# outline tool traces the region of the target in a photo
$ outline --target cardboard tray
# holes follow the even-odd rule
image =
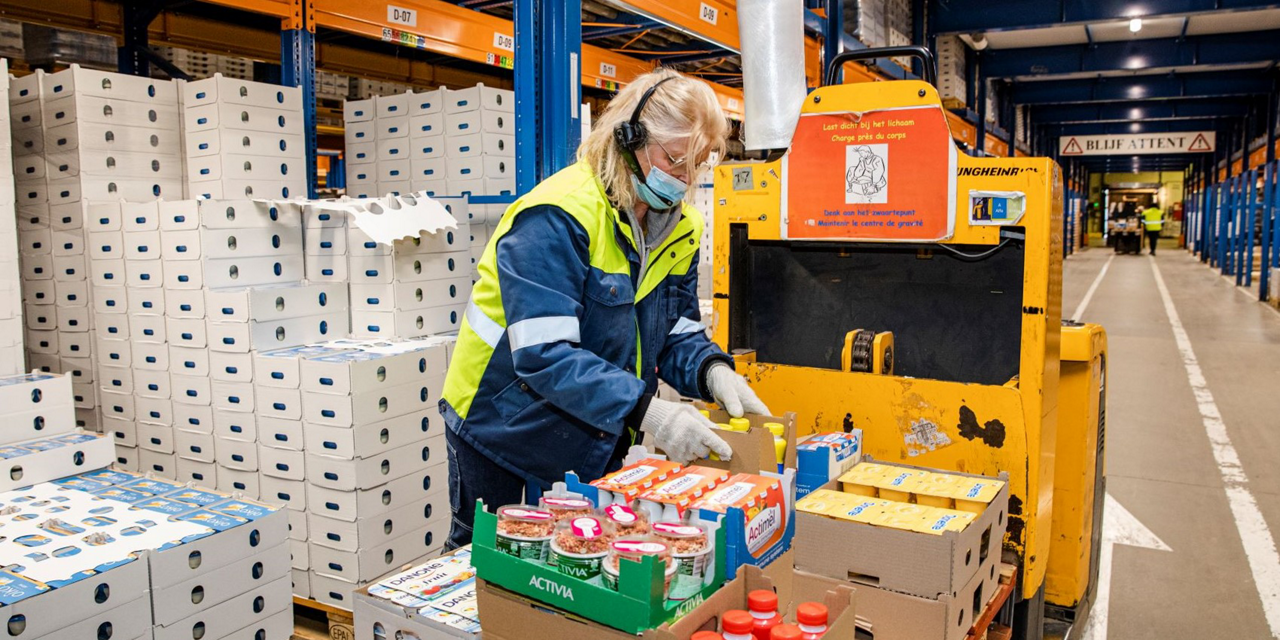
[[[548,608],[541,603],[480,579],[477,594],[484,627],[483,633],[485,640],[530,640],[536,638],[563,640],[636,640],[637,636],[582,619],[563,611]],[[794,603],[802,601],[793,597],[793,575],[788,556],[768,568],[746,567],[739,576],[708,596],[677,620],[640,633],[639,638],[646,640],[687,640],[697,631],[718,629],[720,617],[728,610],[747,610],[747,593],[759,589],[775,591],[782,606],[794,610]],[[806,601],[823,601],[827,606],[831,616],[825,638],[852,640],[855,632],[855,590],[851,585],[832,583],[821,593],[806,592]]]
[[[386,599],[370,595],[367,584],[353,593],[353,612],[356,640],[378,640],[382,638],[417,638],[421,640],[442,640],[448,638],[477,639],[481,634],[473,634],[418,615],[414,609],[404,607]],[[406,565],[386,574],[391,575],[410,569],[414,565]],[[380,629],[383,635],[375,636],[374,629]],[[450,552],[439,556],[443,558],[454,554]],[[374,582],[380,582],[385,576]]]
[[[852,522],[801,512],[796,513],[795,564],[797,569],[814,574],[935,600],[943,596],[956,597],[981,569],[988,568],[1000,562],[1008,517],[1009,486],[1007,473],[1001,473],[1000,478],[1005,484],[986,510],[962,531],[933,535]],[[839,479],[827,483],[822,488],[840,491]],[[919,470],[929,468],[873,461],[881,464]],[[949,472],[963,477],[982,478],[986,476]]]
[[[664,570],[654,559],[646,558],[640,563],[629,562],[620,564],[619,591],[613,591],[601,585],[577,579],[561,573],[554,567],[518,559],[496,549],[497,516],[487,511],[482,501],[477,501],[472,548],[472,564],[481,580],[564,611],[631,634],[638,634],[682,617],[716,592],[725,580],[726,562],[726,527],[715,528],[715,562],[712,579],[702,590],[682,602],[667,602],[663,596]],[[740,510],[731,510],[730,522],[745,522]]]

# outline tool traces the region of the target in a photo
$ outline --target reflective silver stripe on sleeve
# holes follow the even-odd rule
[[[576,343],[580,342],[580,327],[578,318],[574,316],[552,316],[526,319],[511,325],[507,330],[511,348],[513,352],[523,348],[562,341]]]
[[[503,333],[503,328],[484,313],[475,303],[470,302],[466,312],[466,318],[469,326],[490,348],[495,348],[500,340]]]
[[[676,335],[701,331],[706,331],[706,326],[702,324],[685,317],[681,317],[669,333],[669,335]]]

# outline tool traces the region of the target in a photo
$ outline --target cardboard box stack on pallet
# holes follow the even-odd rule
[[[436,410],[453,338],[429,338],[416,340],[378,341],[343,340],[255,354],[254,365],[260,407],[283,407],[300,399],[302,410],[298,419],[259,417],[259,440],[301,441],[296,451],[262,451],[261,499],[286,505],[290,512],[295,594],[350,610],[353,590],[395,567],[425,557],[443,544],[449,521],[444,427]],[[306,474],[289,472],[301,469],[305,458]]]
[[[305,197],[307,192],[301,89],[233,79],[217,74],[210,78],[188,83],[183,86],[184,104],[183,120],[186,134],[187,173],[192,197],[219,199],[258,198],[281,199]]]
[[[29,237],[50,235],[52,227],[47,199],[46,164],[43,157],[42,104],[40,97],[42,71],[12,79],[7,97],[12,155],[19,270],[18,274],[23,306],[20,316],[24,318],[33,313],[56,315],[57,287],[53,277],[52,259],[49,251],[29,246]],[[24,322],[24,344],[31,369],[49,372],[62,372],[57,330],[41,322],[33,329]],[[24,204],[24,199],[34,199],[31,194],[46,193],[45,202]],[[20,354],[17,369],[21,370],[24,356]]]
[[[148,476],[105,469],[112,461],[109,438],[75,430],[69,377],[38,373],[0,378],[0,403],[8,413],[0,433],[10,468],[0,481],[0,504],[10,518],[0,548],[6,592],[0,603],[10,636],[21,638],[154,638],[158,640],[288,638],[293,620],[289,590],[285,514],[234,495],[197,489]],[[47,558],[35,549],[55,533],[61,546]],[[57,501],[56,516],[45,505]]]
[[[21,273],[17,255],[18,241],[17,226],[6,223],[0,230],[0,375],[17,374],[25,368],[24,335],[22,312]],[[7,60],[0,59],[0,220],[16,220],[14,177],[10,132],[11,122],[9,107],[9,80]]]
[[[426,92],[383,96],[348,102],[344,109],[347,142],[348,194],[354,197],[371,197],[393,193],[425,192],[428,196],[512,195],[515,189],[514,138],[514,95],[512,91],[480,86],[459,90],[439,89]]]
[[[472,638],[482,627],[485,638],[539,637],[685,640],[701,629],[728,633],[740,616],[748,627],[795,621],[813,626],[823,603],[827,608],[825,637],[853,638],[855,625],[883,640],[962,640],[1011,593],[1013,568],[1000,563],[1010,499],[1006,474],[998,478],[863,460],[861,431],[816,434],[796,444],[794,413],[783,419],[749,415],[745,431],[725,430],[722,435],[735,453],[731,461],[700,461],[697,466],[680,466],[634,446],[621,470],[585,484],[572,472],[536,505],[484,506],[477,511],[473,547],[393,573],[355,593],[354,637],[361,640],[395,636]],[[670,551],[678,569],[665,563],[663,551],[678,534],[684,552]],[[691,542],[701,536],[702,562],[686,565]],[[773,468],[775,458],[785,473],[747,473],[744,468]],[[711,411],[712,422],[727,422],[727,413]],[[601,537],[608,552],[587,544]],[[759,589],[777,599],[748,594]],[[623,563],[619,549],[633,554]],[[793,503],[793,489],[805,497]],[[647,538],[629,536],[648,529]]]
[[[15,135],[19,156],[15,173],[22,177],[19,193],[21,238],[28,303],[41,311],[27,322],[32,332],[26,347],[37,356],[58,356],[58,369],[52,368],[51,358],[36,358],[38,366],[71,373],[75,377],[78,420],[85,427],[99,427],[92,347],[94,331],[90,286],[90,262],[85,233],[85,202],[102,200],[135,202],[180,196],[183,190],[178,117],[178,93],[174,83],[73,67],[48,76],[39,71],[14,82],[21,89],[10,97],[28,126]],[[121,269],[118,280],[104,284],[117,287],[125,285],[127,272]]]
[[[868,47],[879,47],[908,45],[912,43],[913,23],[913,13],[911,0],[860,0],[859,2],[846,4],[844,18],[846,31],[857,38]],[[910,58],[894,58],[894,62],[909,70],[910,66]]]
[[[473,259],[466,198],[437,198],[458,221],[458,229],[443,230],[429,237],[395,241],[391,245],[379,244],[355,225],[347,228],[347,246],[352,299],[352,335],[356,337],[381,338],[408,337],[446,333],[459,330],[470,292]]]
[[[966,106],[967,97],[966,66],[967,45],[956,35],[943,35],[936,38],[936,49],[938,69],[938,89],[945,105],[949,108],[962,108]]]
[[[828,482],[798,502],[794,565],[803,578],[797,582],[797,590],[821,590],[849,580],[857,584],[859,616],[869,620],[878,638],[889,640],[931,638],[946,640],[962,640],[999,589],[1003,567],[1001,559],[1007,520],[1009,490],[1005,473],[999,479],[955,472],[945,472],[899,464],[876,463],[867,458],[836,479]]]
[[[8,491],[36,483],[45,482],[86,470],[104,467],[111,463],[110,440],[98,434],[76,428],[71,377],[66,374],[32,373],[0,377],[0,406],[5,407],[8,414],[0,429],[0,445],[5,448],[4,464],[6,473],[0,475],[0,491]]]

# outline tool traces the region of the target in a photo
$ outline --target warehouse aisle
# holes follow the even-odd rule
[[[1064,315],[1072,315],[1103,268],[1109,265],[1080,320],[1104,324],[1109,334],[1111,364],[1107,430],[1107,470],[1110,495],[1170,550],[1115,545],[1106,638],[1132,640],[1176,638],[1268,638],[1280,616],[1280,592],[1275,582],[1280,576],[1270,533],[1280,529],[1280,432],[1275,427],[1280,408],[1280,314],[1239,293],[1228,282],[1181,251],[1167,249],[1155,261],[1213,399],[1196,397],[1149,256],[1115,256],[1108,250],[1095,249],[1068,259],[1065,269]],[[1248,481],[1230,502],[1219,461],[1230,456],[1219,438],[1216,457],[1203,414],[1213,415],[1213,406],[1214,402]],[[1102,640],[1097,633],[1075,635]],[[1265,525],[1248,518],[1259,513]]]

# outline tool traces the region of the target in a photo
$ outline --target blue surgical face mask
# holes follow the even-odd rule
[[[662,210],[672,208],[682,200],[688,189],[688,183],[672,176],[656,166],[650,157],[650,171],[643,183],[632,174],[631,178],[634,188],[641,199],[651,208]]]

